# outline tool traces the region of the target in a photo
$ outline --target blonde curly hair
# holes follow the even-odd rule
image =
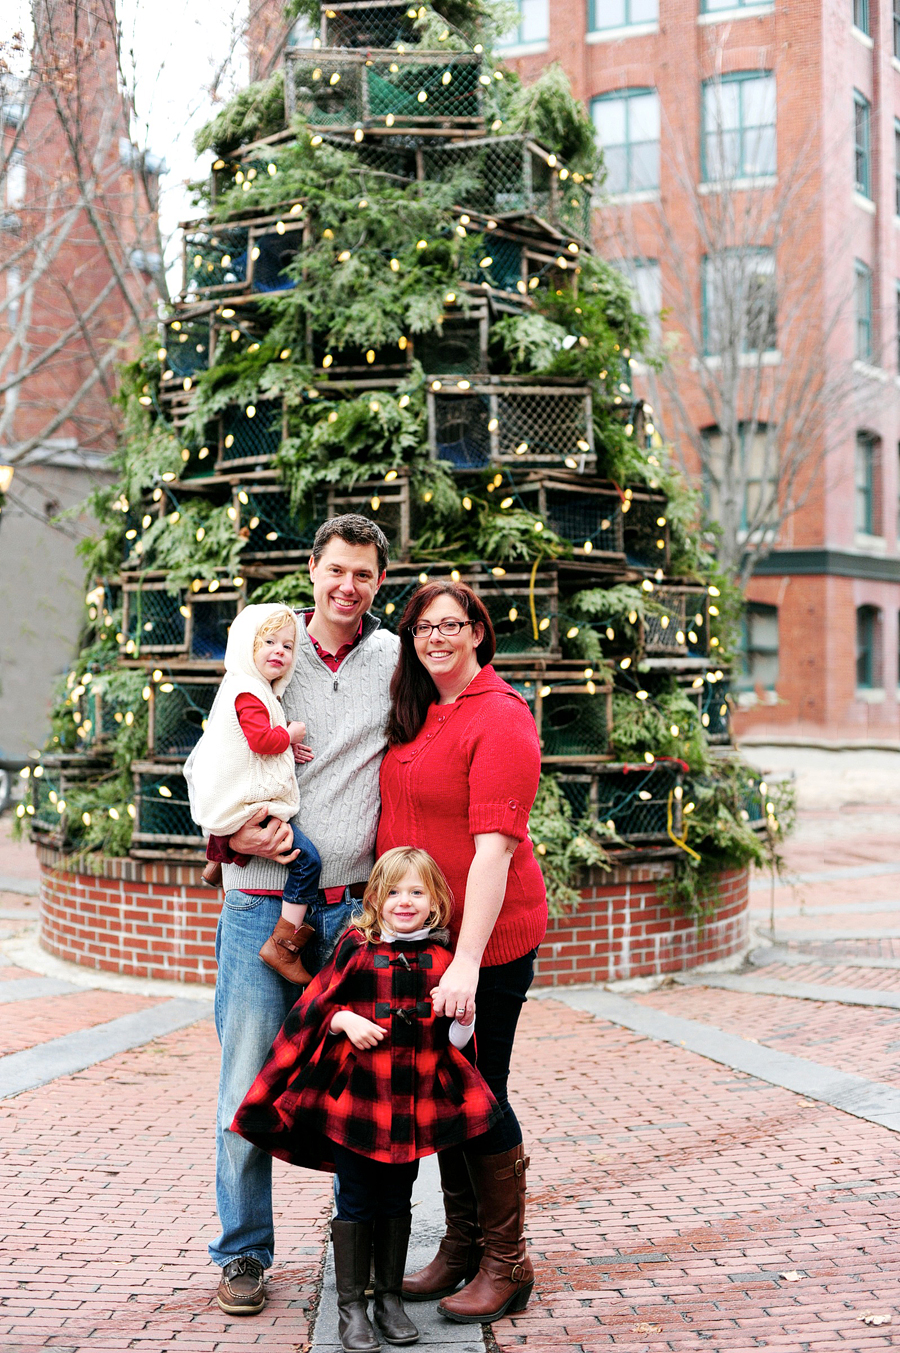
[[[432,928],[445,928],[449,921],[453,904],[453,896],[442,870],[427,852],[413,847],[397,847],[386,852],[377,861],[368,880],[362,902],[362,911],[351,918],[351,924],[361,931],[369,942],[375,942],[380,933],[383,907],[391,889],[409,872],[417,874],[432,902],[427,924]]]
[[[297,623],[296,613],[285,605],[278,611],[273,613],[261,622],[254,638],[254,656],[260,651],[266,638],[277,633],[283,628],[290,627],[295,630]]]

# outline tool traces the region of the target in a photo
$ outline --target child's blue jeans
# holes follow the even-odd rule
[[[283,894],[283,903],[311,906],[316,903],[322,865],[319,853],[315,846],[296,825],[291,824],[293,835],[293,848],[300,852],[296,858],[288,867],[288,875]]]

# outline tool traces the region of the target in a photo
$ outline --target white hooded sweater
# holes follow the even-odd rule
[[[245,606],[230,626],[224,663],[226,673],[208,717],[206,728],[192,755],[189,783],[192,816],[205,833],[227,836],[237,831],[261,805],[265,805],[269,814],[288,822],[299,810],[299,794],[292,748],[276,755],[263,755],[253,752],[240,725],[235,707],[236,697],[242,693],[252,694],[266,706],[273,727],[287,727],[287,720],[279,698],[293,676],[300,640],[299,630],[295,637],[293,653],[284,674],[272,684],[257,670],[254,660],[254,641],[261,624],[282,607],[273,603]]]

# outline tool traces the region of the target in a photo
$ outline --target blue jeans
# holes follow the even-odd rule
[[[216,1130],[216,1200],[222,1233],[209,1248],[210,1258],[221,1267],[239,1255],[253,1255],[267,1268],[272,1265],[274,1248],[271,1185],[272,1158],[229,1130],[235,1113],[259,1071],[286,1016],[298,998],[298,988],[284,980],[258,958],[258,952],[274,928],[281,912],[281,898],[228,891],[218,925],[216,944],[218,970],[215,998],[215,1023],[222,1050]],[[328,959],[356,904],[348,900],[328,906],[320,894],[305,918],[317,932],[304,950],[304,966],[315,973]]]
[[[296,859],[288,866],[288,877],[284,888],[283,899],[284,903],[314,906],[318,895],[318,887],[321,870],[321,858],[315,846],[296,825],[291,824],[293,836],[293,849],[300,851]]]

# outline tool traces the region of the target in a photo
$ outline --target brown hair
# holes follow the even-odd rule
[[[437,692],[432,679],[421,663],[415,650],[412,628],[424,612],[438,597],[447,596],[456,601],[470,622],[483,625],[483,636],[475,651],[479,666],[483,667],[491,661],[497,648],[490,616],[483,602],[468,585],[447,580],[425,582],[410,598],[399,624],[401,645],[400,656],[390,686],[391,704],[386,733],[388,745],[395,746],[412,741],[422,728],[430,705],[434,702]]]
[[[444,928],[449,922],[453,901],[453,897],[444,874],[430,855],[419,849],[407,846],[390,849],[377,861],[368,880],[362,902],[362,911],[351,918],[351,924],[361,931],[371,943],[380,932],[383,907],[390,891],[409,871],[417,874],[431,898],[431,907],[427,924],[432,927]]]
[[[275,634],[283,628],[292,627],[294,641],[296,644],[296,615],[294,611],[285,605],[262,621],[255,634],[253,652],[255,657],[262,647],[264,639]]]
[[[362,546],[375,545],[377,556],[379,577],[387,568],[389,557],[389,545],[385,534],[377,524],[364,516],[350,513],[330,518],[321,525],[316,532],[311,552],[313,560],[318,563],[327,544],[334,538],[338,538],[349,544]]]

